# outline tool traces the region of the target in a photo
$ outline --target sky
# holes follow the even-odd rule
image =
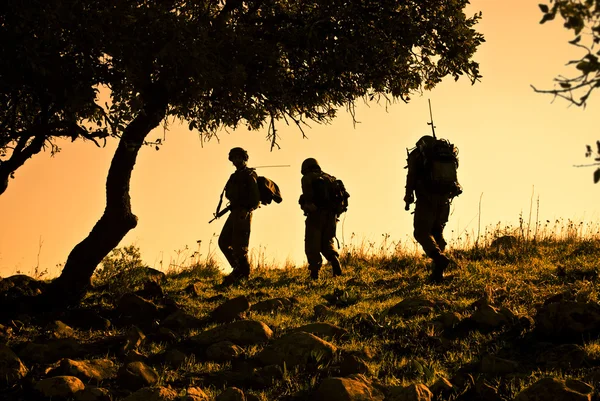
[[[347,111],[340,110],[336,119],[329,125],[310,124],[305,139],[296,127],[279,122],[280,149],[271,151],[266,130],[250,132],[245,129],[220,133],[217,139],[202,143],[199,135],[176,123],[154,130],[147,139],[166,138],[159,152],[148,146],[141,149],[131,180],[132,211],[139,217],[138,226],[127,234],[118,246],[139,246],[144,264],[164,271],[189,264],[194,251],[203,259],[212,253],[226,273],[230,270],[216,244],[225,217],[209,224],[225,183],[235,167],[226,158],[231,147],[241,146],[249,152],[249,166],[287,165],[291,167],[260,168],[256,171],[278,183],[284,202],[261,207],[254,213],[250,241],[252,259],[273,267],[304,264],[304,217],[297,202],[300,194],[300,165],[305,158],[316,157],[324,171],[343,180],[351,196],[349,209],[338,225],[338,239],[342,245],[380,248],[384,239],[405,249],[419,251],[412,237],[412,214],[403,210],[406,152],[421,136],[430,134],[428,100],[431,101],[437,136],[449,139],[459,148],[460,166],[458,174],[464,193],[453,201],[445,235],[451,246],[457,246],[496,225],[518,227],[520,217],[533,228],[536,218],[543,223],[559,221],[562,228],[571,220],[592,232],[600,221],[597,198],[600,186],[592,183],[593,168],[577,168],[573,165],[590,163],[584,156],[586,143],[593,145],[600,136],[595,119],[600,107],[600,93],[593,94],[585,109],[534,91],[530,85],[550,90],[556,75],[574,75],[566,63],[580,56],[580,51],[566,42],[572,38],[558,19],[540,26],[539,0],[473,0],[466,11],[470,15],[482,10],[483,18],[476,27],[486,38],[473,59],[480,63],[481,81],[472,86],[468,79],[447,79],[431,91],[415,94],[409,103],[382,104],[357,102],[356,125]],[[2,277],[48,270],[48,277],[57,276],[73,247],[86,237],[103,212],[105,201],[105,180],[117,141],[110,141],[104,149],[89,143],[64,141],[58,155],[38,154],[19,169],[0,200],[0,273]]]

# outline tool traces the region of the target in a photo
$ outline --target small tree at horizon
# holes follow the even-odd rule
[[[106,185],[106,209],[88,236],[72,249],[61,275],[50,285],[50,295],[76,302],[85,293],[95,268],[138,222],[131,210],[129,185],[138,152],[148,134],[169,116],[188,122],[190,128],[209,138],[223,127],[257,130],[268,126],[272,147],[277,141],[275,123],[286,118],[301,127],[307,121],[322,123],[333,119],[339,107],[352,107],[356,99],[391,101],[396,98],[407,102],[413,93],[434,88],[446,75],[458,79],[464,75],[474,83],[480,78],[478,65],[472,57],[484,38],[473,28],[481,16],[466,17],[463,11],[469,0],[376,0],[356,1],[338,0],[318,1],[298,0],[291,2],[284,0],[227,1],[209,0],[184,1],[166,0],[160,2],[105,0],[101,7],[93,8],[93,19],[88,14],[91,47],[101,49],[103,62],[109,73],[103,81],[110,90],[111,103],[106,112],[120,139],[109,169]],[[88,0],[83,2],[98,5],[97,1]]]

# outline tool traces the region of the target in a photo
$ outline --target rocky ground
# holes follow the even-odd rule
[[[428,284],[426,260],[417,255],[395,255],[384,258],[345,257],[345,276],[334,279],[326,270],[318,283],[311,282],[304,269],[258,270],[250,280],[225,288],[218,285],[223,276],[216,270],[201,266],[166,275],[149,268],[137,268],[111,278],[91,291],[80,306],[49,313],[25,313],[0,322],[0,383],[2,400],[49,400],[72,399],[80,401],[239,400],[383,400],[387,401],[464,400],[597,400],[600,383],[600,309],[597,296],[598,242],[537,245],[514,249],[514,253],[456,252],[453,256],[458,263],[443,284]],[[42,292],[46,283],[23,276],[11,276],[0,281],[0,290],[5,300]]]

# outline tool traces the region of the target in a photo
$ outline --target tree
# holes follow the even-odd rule
[[[47,147],[53,154],[59,150],[55,139],[61,137],[76,139],[80,138],[93,141],[99,146],[97,140],[106,138],[109,134],[107,116],[103,108],[96,104],[96,92],[109,73],[108,66],[101,61],[103,53],[88,40],[93,33],[89,29],[91,21],[85,21],[86,14],[80,3],[69,4],[52,1],[22,1],[6,0],[0,7],[0,195],[7,189],[9,178],[31,157]]]
[[[600,64],[599,60],[600,52],[595,48],[600,42],[600,0],[549,0],[549,5],[541,4],[539,6],[543,14],[541,24],[554,20],[558,14],[564,21],[564,28],[573,31],[574,37],[569,43],[583,50],[583,54],[581,58],[569,61],[567,65],[575,65],[578,74],[573,77],[558,76],[555,80],[558,86],[551,90],[539,90],[533,87],[536,92],[543,93],[549,93],[566,100],[575,105],[585,107],[587,101],[592,92],[600,86]],[[594,173],[594,183],[600,182],[600,167]],[[599,165],[600,160],[600,144],[595,162],[587,166]],[[592,157],[591,145],[587,145],[586,157]]]
[[[92,21],[83,9],[94,35],[91,45],[102,52],[102,60],[109,73],[101,81],[110,89],[111,103],[105,112],[120,137],[106,180],[106,208],[89,235],[72,250],[61,274],[52,284],[50,294],[77,301],[85,291],[96,266],[138,222],[130,206],[129,183],[138,152],[148,134],[169,116],[189,122],[189,128],[210,139],[220,128],[245,126],[254,131],[267,125],[272,147],[277,145],[276,121],[283,119],[294,122],[301,129],[307,121],[326,122],[335,117],[337,108],[347,107],[351,110],[356,99],[388,101],[399,98],[406,102],[413,93],[432,88],[448,75],[456,79],[464,75],[474,83],[480,78],[478,66],[472,57],[484,38],[473,28],[481,16],[466,17],[463,11],[469,0],[194,0],[130,0],[104,0],[95,10]],[[96,5],[96,1],[82,0],[76,3]]]

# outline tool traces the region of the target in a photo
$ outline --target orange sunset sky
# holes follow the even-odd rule
[[[596,118],[600,107],[600,93],[593,94],[585,110],[534,92],[530,85],[550,89],[555,76],[575,74],[565,63],[580,56],[580,51],[566,42],[573,38],[558,19],[540,26],[539,0],[473,0],[467,11],[469,15],[482,10],[484,19],[476,27],[487,39],[475,56],[484,79],[472,86],[467,79],[454,82],[450,77],[432,91],[414,95],[409,105],[400,102],[387,106],[357,102],[357,126],[343,109],[331,125],[312,124],[305,140],[297,129],[279,122],[280,150],[270,151],[265,130],[253,133],[243,129],[219,134],[219,139],[202,144],[197,133],[188,131],[187,125],[171,124],[167,132],[157,128],[147,139],[167,138],[159,152],[148,146],[141,150],[131,181],[132,210],[139,218],[138,226],[127,235],[119,246],[138,245],[147,266],[165,270],[172,264],[183,264],[202,240],[199,251],[205,257],[210,246],[225,272],[230,271],[215,243],[225,218],[208,225],[224,184],[235,167],[226,159],[229,149],[239,145],[249,150],[249,166],[289,164],[289,168],[262,169],[257,171],[279,183],[285,201],[258,209],[254,215],[250,244],[252,256],[280,266],[288,260],[300,266],[305,263],[303,248],[304,217],[297,203],[300,192],[300,164],[306,157],[315,157],[325,171],[342,179],[351,195],[349,209],[340,223],[337,234],[341,243],[358,245],[362,241],[380,244],[384,234],[412,250],[417,249],[412,238],[412,217],[403,207],[406,148],[412,148],[421,135],[430,134],[427,99],[431,99],[437,135],[451,140],[460,150],[459,179],[465,192],[454,200],[445,234],[451,245],[476,234],[480,220],[481,230],[497,223],[518,226],[520,212],[527,223],[533,193],[532,224],[535,219],[539,197],[539,220],[583,222],[584,230],[596,230],[600,220],[597,197],[600,186],[592,183],[593,168],[576,168],[572,165],[590,162],[584,156],[586,144],[594,144],[600,137]],[[60,143],[62,151],[52,159],[48,153],[35,156],[17,171],[6,192],[0,198],[0,276],[32,272],[36,265],[54,276],[60,272],[56,265],[65,262],[71,249],[87,235],[103,212],[105,178],[117,142],[113,139],[103,150],[90,143]]]

